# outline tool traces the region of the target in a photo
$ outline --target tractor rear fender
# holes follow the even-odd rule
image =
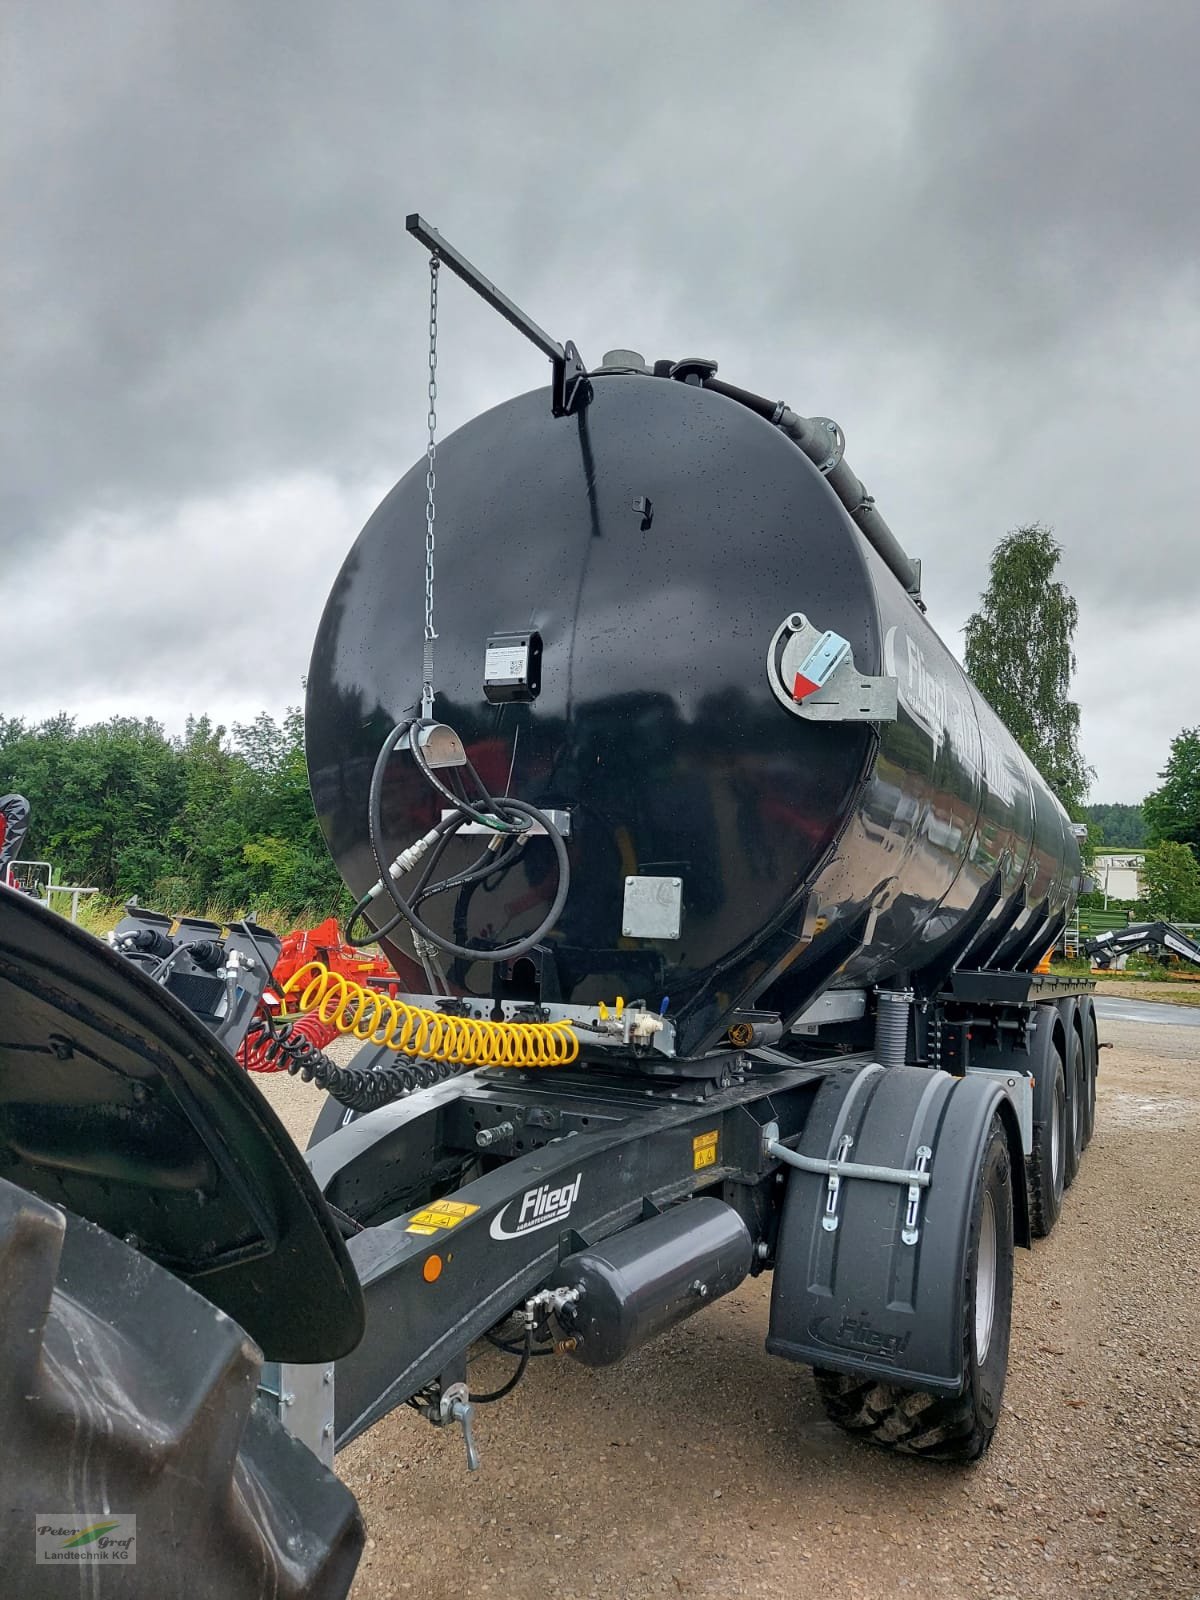
[[[785,1166],[787,1186],[777,1246],[767,1343],[769,1352],[822,1368],[873,1376],[895,1385],[944,1394],[960,1393],[964,1384],[965,1278],[972,1204],[990,1124],[998,1114],[1006,1133],[1013,1174],[1022,1171],[1020,1132],[1014,1109],[996,1080],[984,1076],[960,1078],[918,1067],[870,1065],[834,1074],[818,1093],[796,1150],[820,1161],[835,1159],[850,1138],[845,1162],[915,1171],[921,1149],[928,1150],[929,1186],[917,1188],[915,1208],[909,1184],[845,1175],[831,1197],[829,1176]]]

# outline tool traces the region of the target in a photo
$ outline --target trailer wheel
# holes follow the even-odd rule
[[[18,1587],[27,1600],[56,1600],[87,1578],[87,1592],[142,1600],[186,1593],[190,1600],[248,1600],[269,1594],[277,1600],[344,1600],[364,1541],[362,1523],[350,1492],[255,1402],[260,1353],[239,1325],[184,1283],[114,1237],[5,1181],[0,1181],[0,1341],[5,1353],[0,1376],[0,1570],[22,1575]],[[135,1531],[135,1564],[97,1563],[71,1574],[56,1563],[34,1564],[35,1521],[48,1514],[87,1521],[131,1515],[137,1524],[111,1533],[112,1540]]]
[[[1051,1233],[1060,1215],[1066,1180],[1066,1156],[1068,1136],[1068,1110],[1065,1070],[1061,1054],[1056,1047],[1046,1059],[1052,1070],[1048,1082],[1037,1086],[1041,1103],[1041,1116],[1034,1124],[1032,1150],[1027,1162],[1031,1231],[1034,1237],[1045,1238]]]
[[[974,1193],[964,1288],[964,1392],[953,1397],[903,1389],[852,1374],[816,1369],[813,1377],[829,1418],[849,1432],[879,1446],[939,1461],[964,1463],[979,1459],[988,1449],[998,1421],[1007,1370],[1012,1304],[1014,1228],[1012,1172],[1006,1136],[998,1115],[992,1117]]]
[[[1069,1188],[1077,1175],[1081,1162],[1085,1139],[1087,1088],[1084,1048],[1078,1032],[1073,1027],[1068,1034],[1066,1057],[1067,1118],[1064,1175],[1064,1187]]]

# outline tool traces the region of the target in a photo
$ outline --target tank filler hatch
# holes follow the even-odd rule
[[[792,613],[775,631],[767,654],[767,674],[773,694],[790,712],[807,720],[846,722],[891,722],[897,719],[898,690],[895,676],[871,676],[857,671],[850,643],[835,632],[816,628],[802,612]]]

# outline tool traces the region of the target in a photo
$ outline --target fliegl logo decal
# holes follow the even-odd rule
[[[865,1316],[846,1315],[835,1327],[833,1317],[825,1316],[814,1319],[809,1326],[809,1335],[813,1341],[832,1349],[850,1349],[874,1356],[879,1360],[894,1362],[907,1349],[911,1335],[885,1332],[872,1327]]]
[[[580,1172],[571,1183],[555,1188],[544,1185],[525,1192],[521,1199],[510,1202],[492,1219],[489,1232],[492,1238],[500,1240],[517,1238],[531,1232],[566,1222],[579,1195],[582,1176]],[[515,1225],[506,1227],[506,1218]]]

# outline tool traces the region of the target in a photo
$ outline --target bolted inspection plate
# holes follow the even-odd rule
[[[622,936],[670,940],[676,939],[680,936],[682,909],[682,880],[678,877],[648,876],[632,876],[625,879],[622,925]]]

